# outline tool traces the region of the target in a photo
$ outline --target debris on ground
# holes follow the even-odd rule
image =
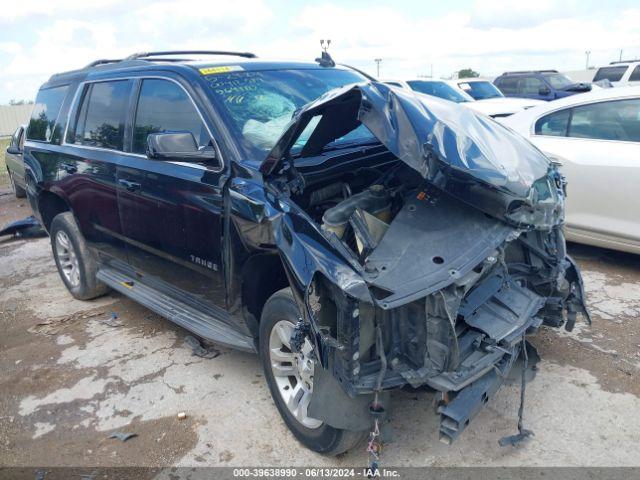
[[[47,236],[47,233],[34,216],[30,216],[23,219],[9,223],[0,231],[0,237],[10,235],[16,238],[35,238]]]
[[[182,420],[186,419],[186,413],[184,412],[179,412],[177,416],[178,420]]]
[[[105,320],[98,320],[98,322],[107,326],[115,328],[123,326],[122,322],[118,320],[119,318],[118,314],[115,312],[111,312],[109,319]]]
[[[192,348],[192,355],[204,358],[210,359],[215,358],[220,355],[220,351],[210,346],[205,347],[198,339],[191,335],[187,335],[184,340],[185,344]]]
[[[98,311],[96,312],[77,312],[73,314],[44,320],[28,328],[28,332],[37,334],[50,335],[57,335],[69,323],[76,320],[83,320],[100,315],[104,315],[105,311]]]
[[[121,432],[115,432],[108,436],[109,439],[117,439],[123,442],[125,442],[131,438],[136,437],[139,435],[137,433]]]

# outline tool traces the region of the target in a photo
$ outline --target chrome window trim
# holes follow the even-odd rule
[[[220,165],[215,168],[209,168],[201,165],[178,161],[166,161],[164,162],[217,173],[222,172],[225,166],[225,162],[218,145],[204,117],[191,95],[180,82],[172,78],[159,75],[141,75],[139,76],[133,76],[106,78],[86,80],[79,83],[69,108],[61,146],[68,146],[76,148],[118,153],[123,155],[141,158],[151,161],[158,161],[150,159],[145,155],[113,149],[84,145],[80,145],[66,142],[67,134],[72,114],[77,109],[80,95],[85,89],[86,85],[95,83],[132,80],[158,79],[172,82],[182,89],[189,99],[197,113],[207,132],[214,147]],[[137,111],[137,103],[139,99],[139,91],[136,100],[136,113]]]

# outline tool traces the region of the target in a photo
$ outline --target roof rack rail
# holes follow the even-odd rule
[[[221,51],[197,50],[176,50],[174,51],[165,51],[145,52],[135,53],[127,57],[125,60],[136,60],[138,59],[143,60],[152,57],[156,57],[174,55],[187,55],[191,54],[202,55],[210,55],[237,56],[247,58],[257,58],[257,55],[250,52]]]
[[[558,71],[554,69],[549,69],[545,70],[535,70],[515,71],[507,71],[503,73],[503,75],[510,74],[517,74],[538,73],[558,73]]]
[[[611,60],[610,65],[620,64],[636,62],[640,62],[640,59],[628,59],[630,60],[626,60],[612,61]]]
[[[100,65],[107,64],[116,63],[122,61],[122,59],[98,59],[86,65],[84,68],[88,68]]]

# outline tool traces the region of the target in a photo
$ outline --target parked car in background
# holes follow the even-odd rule
[[[509,98],[505,97],[502,93],[493,83],[485,79],[470,78],[466,79],[456,79],[448,81],[449,84],[459,89],[472,97],[477,101],[493,105],[497,108],[504,108],[502,115],[491,115],[494,117],[505,117],[510,115],[544,103],[540,100],[513,97]]]
[[[437,97],[464,105],[475,111],[479,112],[494,118],[499,118],[508,116],[525,108],[524,104],[535,104],[535,100],[523,100],[507,99],[503,97],[483,100],[477,100],[463,89],[458,86],[457,81],[418,78],[420,79],[398,80],[387,80],[383,83],[402,88]]]
[[[614,86],[627,86],[640,85],[640,60],[630,60],[626,61],[617,61],[611,62],[608,66],[600,67],[596,72],[593,79],[593,82],[597,82],[607,80]]]
[[[52,76],[40,89],[27,131],[24,154],[28,197],[37,218],[48,231],[61,280],[76,299],[92,299],[112,288],[208,340],[259,354],[269,390],[282,417],[294,436],[308,448],[326,454],[339,454],[367,437],[390,406],[390,389],[427,386],[438,391],[441,441],[452,442],[496,393],[519,356],[527,357],[526,335],[544,325],[571,329],[579,312],[588,318],[579,270],[565,251],[562,233],[564,196],[562,176],[543,154],[515,133],[471,110],[432,96],[414,94],[379,83],[348,67],[336,65],[325,51],[317,63],[267,61],[248,53],[186,51],[137,54],[122,60],[98,60],[85,68]]]
[[[561,170],[566,177],[569,185],[567,198],[566,231],[567,238],[573,241],[630,252],[640,253],[640,196],[637,189],[640,184],[640,86],[596,90],[592,92],[559,100],[515,115],[505,120],[505,124],[523,135],[549,156],[562,164]]]
[[[26,196],[25,187],[26,189],[24,172],[23,153],[25,125],[21,125],[15,131],[11,138],[10,144],[5,153],[5,161],[11,185],[14,193],[16,197],[21,198]]]
[[[496,78],[493,83],[497,86],[504,95],[508,97],[518,97],[549,101],[580,93],[588,92],[593,87],[588,83],[576,83],[565,75],[560,73],[556,70],[537,70],[533,71],[522,71],[506,72]]]

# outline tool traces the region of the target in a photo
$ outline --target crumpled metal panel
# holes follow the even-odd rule
[[[484,281],[464,298],[458,312],[464,319],[467,324],[484,332],[492,339],[499,341],[517,332],[526,324],[530,323],[531,319],[545,303],[545,299],[528,289],[522,287],[502,274],[497,274]]]
[[[320,153],[322,147],[354,130],[362,122],[386,148],[432,183],[484,211],[492,214],[500,211],[505,218],[514,199],[536,204],[540,190],[532,188],[536,181],[546,176],[551,168],[550,162],[536,147],[508,128],[459,104],[374,82],[370,82],[334,89],[301,109],[261,166],[261,171],[266,174],[274,171],[290,154],[290,150],[312,117],[319,115],[323,116],[302,150],[301,156],[310,156]],[[552,222],[547,220],[545,226]]]
[[[407,201],[390,226],[382,240],[366,260],[364,277],[368,283],[389,292],[388,296],[379,299],[378,304],[384,309],[393,308],[432,293],[463,277],[495,251],[515,231],[504,223],[488,217],[481,212],[448,195],[441,195],[433,205],[415,198]]]

